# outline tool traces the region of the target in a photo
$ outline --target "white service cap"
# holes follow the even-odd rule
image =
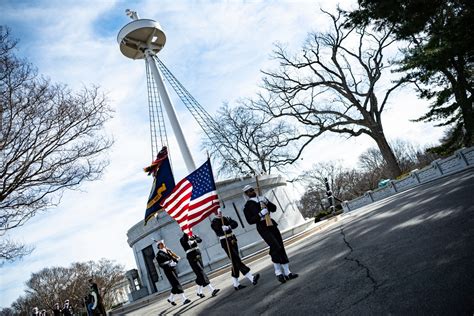
[[[245,192],[251,189],[253,189],[255,188],[251,185],[247,185],[241,190],[244,192]]]

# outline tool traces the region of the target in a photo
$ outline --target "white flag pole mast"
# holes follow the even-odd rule
[[[166,36],[158,22],[148,19],[140,19],[136,11],[127,9],[126,14],[133,20],[120,30],[117,38],[122,54],[131,59],[145,59],[150,67],[152,75],[157,87],[168,117],[185,163],[189,173],[194,171],[196,167],[179,122],[176,113],[175,109],[172,103],[165,85],[161,74],[158,69],[155,62],[154,57],[164,46],[166,41]]]
[[[185,163],[189,173],[193,172],[196,168],[195,164],[188,146],[183,133],[173,105],[170,98],[166,87],[164,84],[162,76],[157,67],[153,58],[155,54],[151,49],[147,49],[145,52],[146,59],[149,65],[160,95],[168,117],[170,122],[177,141]]]

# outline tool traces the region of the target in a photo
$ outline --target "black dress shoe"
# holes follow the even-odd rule
[[[211,297],[215,297],[220,290],[221,289],[214,289],[211,295],[213,296]]]
[[[289,278],[289,280],[297,278],[299,275],[294,273],[290,273],[287,277],[288,280]]]
[[[277,276],[277,278],[279,282],[284,283],[286,282],[286,280],[283,274],[281,274]]]
[[[203,298],[206,296],[204,294],[200,293],[198,293],[197,296],[201,297],[199,298]]]
[[[190,299],[186,299],[183,303],[183,305],[190,303],[191,303],[191,300]]]
[[[242,289],[246,287],[246,286],[239,284],[236,288],[234,285],[234,289],[237,291]]]
[[[258,281],[260,277],[261,276],[257,273],[256,275],[255,273],[252,283],[253,285],[257,285]]]
[[[173,301],[170,300],[170,299],[166,300],[170,303],[172,304],[170,305],[176,306],[177,304]]]

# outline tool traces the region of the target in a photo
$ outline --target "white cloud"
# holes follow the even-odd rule
[[[124,2],[104,1],[58,1],[33,2],[26,5],[12,1],[6,4],[2,13],[6,23],[21,35],[21,52],[39,67],[40,72],[50,77],[53,81],[64,82],[76,89],[95,83],[101,85],[108,95],[116,112],[115,117],[108,125],[108,132],[114,135],[116,143],[110,155],[111,163],[101,181],[84,184],[80,191],[66,192],[58,208],[37,216],[22,228],[12,232],[12,236],[36,246],[34,253],[20,262],[2,266],[0,305],[7,306],[23,292],[23,284],[31,273],[47,266],[65,266],[74,261],[97,260],[103,257],[114,259],[130,268],[134,266],[133,254],[126,242],[126,231],[142,218],[151,180],[141,170],[151,159],[144,61],[129,60],[121,55],[115,38],[120,26],[130,22],[123,12],[127,7]],[[274,42],[279,41],[298,48],[310,30],[325,28],[315,1],[255,2],[159,1],[135,1],[131,9],[137,10],[141,17],[158,19],[167,34],[167,43],[160,56],[168,67],[202,105],[213,115],[225,100],[233,103],[237,98],[253,96],[262,77],[259,69],[267,69],[275,64],[269,59]],[[391,138],[401,137],[424,144],[434,142],[440,137],[440,131],[419,123],[407,122],[422,113],[427,107],[409,93],[399,95],[384,118],[387,135]],[[328,136],[311,145],[299,168],[305,168],[318,161],[345,158],[348,164],[353,164],[360,152],[374,143],[368,138],[346,140]],[[187,139],[197,166],[205,161],[205,153],[200,152],[200,134],[197,124],[173,95],[179,118],[185,127]],[[168,132],[176,179],[181,179],[187,172],[172,133]],[[331,1],[321,2],[327,10],[334,6]],[[342,1],[346,6],[354,1]]]

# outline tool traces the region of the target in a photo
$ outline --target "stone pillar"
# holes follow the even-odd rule
[[[129,301],[134,301],[147,295],[148,295],[148,293],[147,289],[143,287],[139,277],[138,271],[137,269],[133,269],[126,272],[125,275],[129,283],[131,292],[128,295]]]

